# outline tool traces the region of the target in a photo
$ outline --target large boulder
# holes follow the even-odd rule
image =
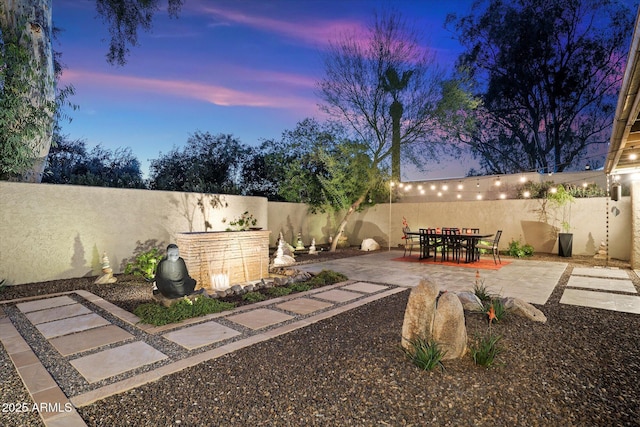
[[[380,245],[373,239],[371,238],[367,238],[362,241],[360,249],[362,251],[375,251],[380,249]]]
[[[526,318],[537,322],[546,323],[547,319],[544,313],[531,304],[521,299],[517,298],[510,298],[512,297],[503,299],[504,307],[511,313],[519,315]]]
[[[438,286],[434,283],[423,278],[418,285],[411,290],[406,307],[402,329],[402,340],[401,345],[409,351],[412,347],[411,343],[417,339],[428,340],[431,338],[431,330],[436,308],[436,302],[439,292]]]
[[[462,305],[464,310],[471,311],[485,311],[481,301],[476,294],[472,292],[467,291],[465,292],[458,292],[456,293]]]
[[[463,307],[461,301],[455,293],[445,292],[438,299],[432,329],[432,338],[440,347],[444,352],[443,360],[460,358],[467,352],[467,334]]]

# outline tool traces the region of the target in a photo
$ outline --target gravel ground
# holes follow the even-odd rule
[[[402,320],[409,292],[403,292],[284,335],[168,376],[157,381],[77,410],[89,425],[111,426],[130,425],[205,425],[358,426],[391,425],[501,426],[570,425],[583,426],[640,425],[640,316],[558,304],[573,267],[602,263],[586,256],[561,259],[537,254],[536,259],[562,260],[570,264],[547,304],[539,307],[549,320],[543,325],[512,316],[491,327],[501,336],[502,351],[495,366],[489,369],[474,366],[470,357],[446,362],[444,371],[422,372],[406,360],[399,348]],[[76,279],[9,288],[0,294],[0,299],[84,288],[122,306],[125,299],[142,300],[147,285],[137,285],[95,288],[91,279]],[[3,368],[0,392],[1,402],[31,402],[4,349],[0,349],[0,364]],[[42,425],[36,414],[0,414],[0,425]],[[487,322],[482,314],[466,313],[469,338],[487,331]],[[626,263],[613,261],[609,264],[628,269]],[[640,280],[633,278],[636,289],[640,291]],[[113,289],[117,289],[121,297],[114,298]],[[331,257],[351,255],[346,251]]]

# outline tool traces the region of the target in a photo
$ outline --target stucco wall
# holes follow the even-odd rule
[[[402,220],[404,216],[412,229],[451,226],[480,228],[482,232],[494,232],[499,229],[503,230],[500,247],[505,250],[512,239],[531,244],[537,252],[557,253],[557,240],[553,220],[553,212],[549,211],[549,223],[540,222],[541,200],[518,200],[504,200],[418,203],[397,203],[377,205],[356,214],[344,230],[351,245],[359,245],[364,238],[374,238],[384,248],[389,246],[388,236],[392,235],[391,246],[396,247],[402,243]],[[571,231],[574,235],[573,253],[577,255],[592,255],[596,253],[601,242],[607,242],[607,210],[609,225],[609,256],[629,261],[631,246],[630,224],[631,220],[631,205],[629,197],[624,197],[617,202],[602,198],[577,199],[571,207]],[[311,215],[305,205],[286,203],[277,203],[269,202],[269,229],[273,231],[270,244],[274,244],[278,234],[281,230],[287,241],[293,244],[297,233],[301,231],[305,245],[309,245],[313,237],[317,243],[326,243],[342,218],[341,214],[326,213]]]
[[[631,183],[631,191],[632,207],[629,209],[632,211],[631,226],[631,234],[630,238],[634,240],[631,247],[630,261],[633,269],[640,269],[640,181],[637,180]]]
[[[132,256],[137,244],[152,241],[163,246],[175,241],[176,233],[188,231],[216,231],[226,229],[229,221],[248,210],[257,218],[259,227],[267,227],[267,198],[140,190],[77,186],[0,182],[0,277],[17,284],[99,274],[101,254],[106,251],[115,272],[122,271],[124,260]],[[197,203],[202,200],[202,207]]]
[[[176,233],[188,231],[218,231],[226,229],[229,221],[248,210],[259,220],[257,226],[272,231],[269,244],[273,247],[280,232],[293,244],[299,231],[307,247],[314,237],[317,243],[326,243],[342,218],[342,214],[326,213],[310,214],[305,204],[268,202],[266,198],[75,186],[0,182],[0,279],[6,279],[11,285],[99,274],[101,253],[106,252],[115,272],[121,272],[126,259],[132,258],[138,242],[165,245],[175,241]],[[550,225],[538,223],[539,200],[498,200],[494,201],[477,201],[381,204],[355,214],[346,229],[350,244],[357,245],[365,238],[375,238],[383,247],[396,246],[402,242],[402,219],[404,215],[412,228],[449,226],[474,227],[490,232],[501,228],[504,232],[500,247],[506,248],[510,240],[520,238],[523,243],[531,243],[537,252],[557,252],[557,246]],[[577,199],[572,208],[573,254],[594,255],[601,241],[606,239],[607,211],[609,215],[609,248],[611,257],[629,260],[631,255],[631,197],[624,197],[617,203],[605,198]],[[634,190],[636,204],[640,202],[637,184]],[[636,241],[639,221],[636,205]]]

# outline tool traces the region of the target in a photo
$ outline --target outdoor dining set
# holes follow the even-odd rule
[[[419,247],[419,256],[420,260],[432,258],[436,262],[439,256],[441,262],[446,261],[472,263],[480,260],[481,250],[491,252],[495,263],[501,262],[498,246],[502,230],[489,234],[481,233],[479,228],[461,228],[453,227],[431,228],[421,228],[417,231],[412,231],[406,225],[403,230],[405,242],[404,249],[404,256],[409,252],[410,257],[414,247]]]

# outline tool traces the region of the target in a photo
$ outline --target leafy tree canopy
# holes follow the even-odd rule
[[[150,188],[164,190],[210,193],[242,194],[242,170],[251,152],[249,148],[231,135],[220,134],[214,135],[208,132],[196,131],[188,140],[185,146],[181,149],[175,148],[165,155],[161,154],[158,159],[151,160],[150,169]]]
[[[455,136],[468,145],[478,158],[485,173],[511,173],[526,170],[561,171],[583,163],[591,148],[608,143],[608,131],[612,123],[633,14],[626,8],[611,0],[518,0],[510,2],[499,0],[479,0],[474,3],[471,15],[460,17],[451,14],[447,19],[448,25],[453,26],[466,50],[457,61],[465,81],[481,102],[480,106],[471,112],[474,125],[468,120],[452,122]]]
[[[80,140],[70,141],[63,137],[59,137],[55,145],[51,148],[42,182],[48,183],[97,186],[125,188],[146,188],[140,168],[140,163],[132,153],[130,148],[120,149],[113,151],[104,148],[99,145],[95,147],[90,151],[87,150],[85,141]]]

